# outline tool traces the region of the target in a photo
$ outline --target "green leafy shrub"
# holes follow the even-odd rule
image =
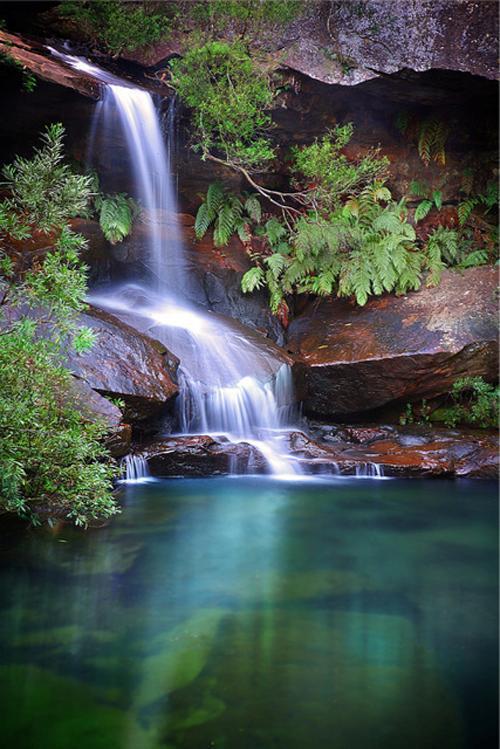
[[[79,33],[83,33],[92,43],[103,46],[105,50],[116,56],[126,51],[132,51],[140,47],[154,43],[165,37],[170,32],[170,21],[164,13],[150,12],[145,3],[132,3],[121,0],[94,0],[90,2],[74,1],[62,2],[57,10],[61,16],[72,20],[78,28]]]
[[[87,209],[90,199],[91,177],[73,173],[68,164],[64,163],[64,127],[58,122],[47,127],[41,139],[43,144],[41,148],[36,149],[32,158],[16,157],[12,163],[3,167],[2,172],[4,179],[3,186],[11,195],[0,202],[0,230],[22,239],[28,236],[33,227],[44,233],[62,227],[68,219],[82,214]]]
[[[380,149],[372,149],[360,159],[348,159],[342,150],[351,140],[354,130],[352,123],[337,126],[309,146],[293,147],[291,153],[293,159],[292,172],[300,177],[300,181],[306,180],[312,188],[310,192],[311,202],[322,210],[328,210],[334,208],[341,198],[351,195],[376,180],[382,180],[387,177],[389,161],[386,157],[380,156]]]
[[[39,505],[52,512],[65,515],[81,526],[98,517],[108,517],[117,511],[112,495],[112,479],[115,473],[102,442],[106,429],[103,424],[87,420],[72,404],[70,373],[60,365],[57,348],[45,339],[37,337],[35,323],[26,319],[0,335],[0,506],[4,509],[34,520]]]
[[[268,77],[256,67],[242,44],[213,41],[202,46],[189,50],[184,57],[171,61],[172,84],[182,100],[192,111],[196,143],[195,148],[201,149],[204,158],[215,152],[228,162],[254,170],[260,169],[275,156],[266,133],[272,122],[265,110],[271,106],[273,95]]]
[[[86,416],[74,403],[73,378],[62,364],[67,346],[71,345],[78,351],[86,351],[94,341],[93,331],[77,326],[77,314],[84,309],[87,286],[86,269],[79,259],[79,253],[85,246],[85,239],[63,224],[74,212],[87,205],[91,197],[90,178],[74,175],[63,161],[61,126],[53,126],[47,131],[46,144],[32,159],[33,170],[46,187],[44,193],[29,182],[29,160],[16,159],[7,172],[11,195],[1,203],[0,228],[5,240],[0,255],[0,275],[3,307],[0,312],[0,507],[35,520],[37,509],[41,506],[47,511],[65,515],[81,526],[99,516],[107,517],[118,510],[112,495],[112,480],[115,472],[102,441],[106,431],[105,425]],[[12,226],[17,237],[29,238],[32,227],[42,225],[51,247],[47,254],[20,277],[15,275],[12,260],[6,253]],[[13,314],[5,315],[6,302]],[[68,204],[63,205],[63,196],[67,196]]]
[[[188,4],[187,9],[195,20],[208,24],[210,28],[217,33],[221,33],[229,26],[235,26],[241,36],[249,36],[254,37],[264,29],[275,24],[286,24],[298,16],[304,8],[303,0],[246,0],[195,0]]]
[[[450,396],[454,404],[441,410],[441,417],[447,426],[453,427],[460,423],[473,425],[483,428],[494,427],[498,426],[499,405],[500,389],[496,386],[489,384],[481,377],[466,377],[458,380],[454,383]]]

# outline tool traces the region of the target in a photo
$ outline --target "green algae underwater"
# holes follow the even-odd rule
[[[105,527],[84,532],[66,526],[56,532],[3,523],[0,535],[0,620],[1,640],[0,693],[2,746],[23,749],[374,749],[419,748],[464,749],[497,747],[497,488],[488,482],[344,480],[293,484],[261,478],[157,481],[123,487],[124,512]]]

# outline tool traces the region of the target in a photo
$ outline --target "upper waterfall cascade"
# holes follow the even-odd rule
[[[218,316],[196,307],[187,300],[188,275],[181,233],[177,218],[177,203],[170,157],[173,147],[173,117],[168,117],[167,140],[162,132],[161,119],[151,94],[91,64],[87,60],[50,49],[67,64],[92,75],[103,84],[103,97],[97,105],[89,141],[89,159],[92,163],[98,135],[101,149],[109,137],[109,149],[117,135],[124,139],[135,193],[141,207],[144,221],[148,224],[148,257],[143,260],[148,269],[145,282],[110,287],[92,294],[89,299],[95,304],[108,309],[141,330],[162,341],[180,360],[180,395],[178,401],[179,428],[184,433],[223,434],[232,441],[246,441],[261,451],[272,475],[302,474],[300,462],[289,454],[283,445],[283,432],[290,429],[296,417],[290,366],[265,353],[266,342],[259,343],[258,336],[249,339]],[[165,241],[164,220],[168,216],[168,242]]]

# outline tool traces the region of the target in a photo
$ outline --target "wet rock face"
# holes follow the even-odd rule
[[[495,434],[479,430],[456,430],[425,427],[396,427],[387,426],[365,427],[330,427],[317,424],[313,430],[316,440],[295,436],[295,454],[303,457],[319,470],[325,470],[332,461],[336,463],[340,473],[351,473],[359,466],[375,465],[380,467],[386,476],[416,477],[454,477],[497,478],[499,465],[498,439]]]
[[[232,473],[244,473],[250,465],[256,473],[265,473],[266,462],[261,454],[253,446],[243,442],[235,444],[229,442],[223,438],[217,438],[206,435],[199,435],[186,437],[174,437],[156,442],[149,445],[141,452],[147,459],[151,474],[155,476],[171,476],[194,477],[214,475],[226,475]]]
[[[158,416],[170,406],[178,391],[176,376],[178,361],[162,344],[137,331],[109,313],[90,307],[87,313],[80,315],[81,324],[90,327],[97,335],[97,341],[88,353],[78,354],[72,350],[68,354],[67,365],[75,375],[81,379],[94,390],[107,395],[112,395],[123,400],[125,404],[124,414],[126,421],[141,422]]]
[[[314,475],[353,475],[360,472],[375,475],[378,470],[386,476],[415,477],[457,477],[496,478],[498,471],[498,441],[496,435],[478,430],[457,430],[416,427],[395,428],[390,426],[363,427],[343,427],[314,424],[311,437],[298,431],[288,433],[290,454],[300,460],[305,474]],[[154,442],[141,449],[141,453],[147,460],[151,474],[155,476],[203,476],[248,473],[262,474],[267,472],[265,459],[255,447],[244,442],[230,443],[223,437],[199,435],[172,437]]]
[[[372,299],[363,307],[358,307],[345,300],[328,300],[312,304],[290,325],[288,349],[295,353],[302,366],[306,389],[305,412],[323,417],[361,413],[397,401],[413,400],[441,395],[449,391],[454,381],[462,376],[481,376],[489,380],[496,379],[498,354],[497,333],[496,269],[489,267],[468,269],[462,273],[446,271],[439,287],[425,288],[402,297],[386,296]]]
[[[97,100],[100,95],[100,85],[88,74],[70,68],[51,56],[42,42],[8,33],[0,30],[0,53],[7,55],[24,68],[28,69],[44,80],[74,89],[84,95]]]
[[[211,231],[200,241],[195,240],[194,227],[194,217],[189,214],[178,213],[176,217],[181,229],[188,272],[189,288],[184,291],[191,302],[202,305],[213,311],[232,318],[254,329],[264,333],[282,346],[284,339],[284,330],[277,318],[270,313],[266,293],[244,294],[241,290],[241,277],[252,265],[239,238],[232,237],[226,247],[215,248]],[[118,244],[112,246],[104,240],[96,222],[79,220],[76,229],[86,236],[90,245],[85,257],[94,273],[93,278],[123,280],[133,275],[135,279],[146,278],[146,261],[150,252],[150,229],[146,221],[136,221],[130,236]],[[167,255],[169,251],[169,243],[175,235],[173,231],[173,217],[156,212],[152,219],[161,227],[162,240]],[[177,247],[172,247],[171,253],[177,252]]]

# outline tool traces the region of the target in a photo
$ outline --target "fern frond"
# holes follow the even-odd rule
[[[223,205],[225,198],[223,186],[218,182],[214,182],[208,188],[206,198],[206,203],[208,215],[211,221],[213,221]]]
[[[458,267],[463,268],[467,268],[479,266],[487,264],[489,259],[488,249],[481,249],[472,252],[466,255],[460,262]]]
[[[196,238],[201,239],[206,233],[212,221],[210,218],[206,202],[203,202],[199,207],[196,215],[194,229]]]
[[[265,225],[265,232],[270,244],[273,245],[285,236],[287,232],[285,228],[278,219],[273,217],[267,221]]]
[[[244,207],[245,211],[252,221],[256,223],[260,223],[262,215],[262,210],[260,202],[256,195],[251,195],[245,200]]]
[[[334,274],[330,271],[324,271],[312,280],[311,287],[312,292],[320,296],[327,296],[331,294],[335,280]]]
[[[432,197],[434,204],[438,211],[441,210],[442,204],[442,191],[440,190],[434,190],[432,194]]]
[[[420,182],[416,180],[411,180],[409,187],[409,193],[415,197],[420,198],[426,198],[429,193],[429,187],[424,183]]]
[[[240,240],[243,244],[247,244],[251,240],[251,236],[248,224],[244,221],[240,219],[236,225],[236,231]]]
[[[105,237],[111,244],[115,244],[121,241],[130,234],[132,227],[133,213],[131,201],[125,194],[119,194],[112,196],[106,196],[102,199],[99,220],[101,228]]]
[[[402,223],[398,215],[394,212],[390,210],[385,210],[373,221],[373,229],[378,232],[396,233],[400,231]]]
[[[460,226],[464,226],[467,222],[478,201],[476,197],[471,197],[459,204],[457,208],[457,212]]]
[[[282,254],[278,253],[273,253],[273,254],[265,258],[265,262],[269,268],[272,273],[275,280],[277,280],[281,274],[286,265],[286,259]]]
[[[261,289],[264,284],[265,279],[263,269],[259,267],[253,267],[246,272],[242,277],[241,282],[241,288],[244,293],[250,293],[257,289]]]
[[[430,200],[426,199],[421,201],[415,210],[414,219],[416,223],[424,219],[429,213],[434,205]]]
[[[233,208],[230,204],[225,203],[220,210],[217,217],[214,233],[214,242],[217,247],[224,246],[228,243],[230,238],[233,233],[236,221],[236,216]]]

